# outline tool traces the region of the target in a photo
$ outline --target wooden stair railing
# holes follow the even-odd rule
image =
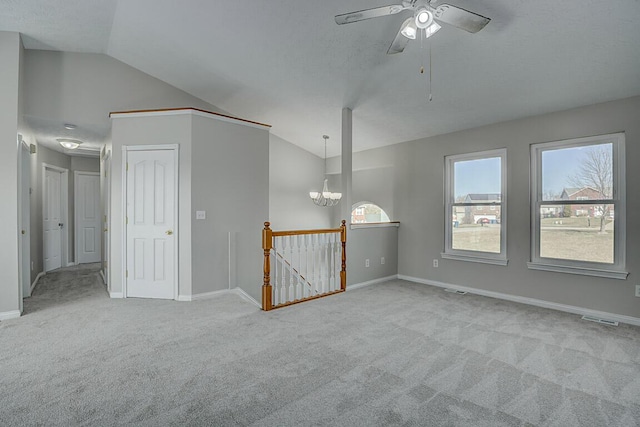
[[[334,229],[271,231],[269,222],[265,222],[262,237],[264,255],[262,297],[262,308],[266,311],[346,291],[346,221],[342,220],[341,227]],[[272,261],[274,261],[274,272],[271,271]],[[278,262],[281,267],[278,276]],[[293,264],[297,255],[297,265]],[[337,282],[339,275],[339,287]],[[304,252],[304,263],[302,256]]]
[[[272,248],[272,255],[276,258],[272,261],[278,262],[279,261],[283,267],[286,267],[289,271],[296,279],[297,283],[303,283],[307,288],[312,288],[312,284],[306,278],[298,269],[293,267],[291,263],[280,253],[276,252],[274,248]]]

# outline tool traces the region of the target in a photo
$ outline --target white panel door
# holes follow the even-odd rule
[[[61,243],[62,212],[61,199],[61,191],[62,173],[51,169],[45,169],[44,186],[43,215],[44,243],[44,260],[45,272],[56,269],[61,267],[61,254],[62,250]]]
[[[76,251],[77,257],[76,261],[78,264],[89,263],[97,263],[101,261],[101,238],[102,234],[100,212],[100,181],[99,174],[80,172],[76,174],[75,186],[76,232]]]
[[[176,299],[175,258],[177,237],[175,231],[175,191],[175,152],[171,150],[149,150],[147,151],[129,151],[127,157],[127,216],[126,220],[127,246],[126,297],[134,297]]]

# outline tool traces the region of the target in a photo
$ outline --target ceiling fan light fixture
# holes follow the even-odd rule
[[[82,142],[83,141],[72,139],[59,138],[57,140],[61,146],[67,149],[73,150],[78,148]]]
[[[416,39],[417,29],[414,18],[408,18],[403,24],[400,31],[402,35],[409,39]]]
[[[416,10],[415,17],[414,21],[416,26],[421,29],[425,29],[431,25],[433,21],[433,15],[427,8],[423,6]]]
[[[442,28],[438,23],[434,20],[430,26],[425,29],[426,38],[429,38]]]

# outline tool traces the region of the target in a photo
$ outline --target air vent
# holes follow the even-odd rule
[[[445,288],[444,291],[446,292],[453,293],[459,295],[466,295],[467,293],[466,291],[462,291],[448,288]]]
[[[587,315],[583,316],[582,315],[582,320],[584,320],[594,322],[611,326],[618,326],[619,322],[610,320],[591,316],[585,316]]]

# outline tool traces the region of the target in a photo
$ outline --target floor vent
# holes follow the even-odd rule
[[[466,291],[462,291],[448,288],[445,288],[444,291],[446,292],[453,293],[459,295],[464,295],[468,293]]]
[[[603,324],[611,326],[618,326],[619,322],[610,320],[591,316],[585,316],[587,315],[583,316],[582,315],[582,320],[586,320],[589,321]]]

